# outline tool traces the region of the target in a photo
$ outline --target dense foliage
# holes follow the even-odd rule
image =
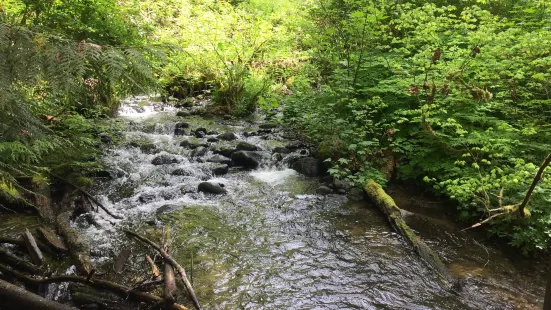
[[[320,144],[318,152],[333,175],[358,186],[371,178],[383,183],[395,178],[420,184],[457,202],[461,218],[472,224],[502,212],[486,224],[491,233],[505,237],[526,252],[548,248],[551,235],[550,180],[544,177],[538,184],[525,213],[505,212],[504,206],[515,206],[522,200],[542,160],[550,153],[551,30],[551,9],[547,0],[442,0],[426,1],[352,0],[278,1],[258,0],[228,1],[203,0],[123,1],[76,1],[0,0],[0,52],[0,102],[0,192],[12,198],[22,196],[21,180],[27,178],[42,180],[46,172],[63,167],[65,173],[92,169],[102,129],[96,120],[116,108],[119,98],[134,93],[148,93],[160,84],[165,98],[211,94],[214,112],[245,115],[260,107],[266,109],[284,107],[280,119]],[[152,46],[172,46],[165,59]]]
[[[312,10],[319,28],[312,32],[313,43],[311,48],[319,74],[310,78],[322,81],[317,90],[306,87],[297,91],[286,107],[286,114],[291,122],[297,122],[312,138],[321,141],[321,152],[333,166],[332,172],[353,182],[364,183],[367,178],[384,177],[373,171],[374,166],[388,178],[395,174],[398,179],[418,181],[423,179],[426,185],[458,202],[461,217],[469,221],[477,221],[522,201],[539,165],[550,151],[549,121],[551,70],[551,54],[550,9],[545,1],[443,1],[425,2],[361,1],[321,1]],[[491,221],[489,229],[492,233],[510,238],[511,243],[527,251],[548,248],[551,234],[551,210],[547,204],[550,200],[551,181],[545,177],[539,184],[528,206],[531,216],[527,217],[509,211]]]

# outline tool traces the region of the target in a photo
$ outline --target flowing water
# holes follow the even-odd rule
[[[441,256],[454,274],[463,279],[463,291],[458,294],[444,290],[433,273],[398,235],[394,233],[378,210],[366,202],[351,202],[343,195],[315,195],[320,180],[303,176],[288,168],[288,159],[299,155],[291,154],[282,159],[273,157],[271,150],[286,143],[285,135],[276,130],[263,136],[246,137],[245,132],[257,130],[257,125],[242,120],[228,121],[217,118],[176,117],[174,111],[157,111],[150,105],[143,108],[127,105],[121,110],[120,124],[124,124],[124,143],[106,151],[105,160],[114,177],[101,182],[94,194],[113,212],[123,216],[123,220],[114,220],[101,211],[95,214],[96,225],[91,225],[80,219],[75,223],[93,247],[93,263],[109,270],[115,256],[124,246],[132,249],[131,258],[124,273],[116,277],[121,281],[131,284],[148,276],[148,266],[144,259],[145,253],[153,256],[154,252],[131,240],[119,231],[123,227],[132,229],[159,241],[159,226],[170,226],[175,258],[183,264],[192,280],[200,301],[205,309],[536,309],[541,306],[545,283],[543,267],[521,260],[516,261],[499,250],[475,241],[472,235],[459,231],[453,223],[418,210],[428,206],[431,202],[411,204],[415,197],[397,202],[411,207],[405,218]],[[212,155],[212,145],[206,155],[193,157],[190,150],[179,146],[179,142],[190,137],[174,135],[175,124],[181,121],[189,122],[192,129],[203,127],[219,133],[230,131],[238,135],[238,141],[245,141],[261,147],[265,159],[257,170],[230,169],[228,175],[213,176],[204,160]],[[205,179],[223,183],[228,195],[197,193],[197,185]],[[152,159],[163,154],[172,156],[175,162],[163,165],[152,165]],[[184,176],[170,174],[177,169],[187,170]],[[212,144],[232,146],[237,142],[219,142]]]

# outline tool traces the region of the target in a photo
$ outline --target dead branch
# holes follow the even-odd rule
[[[165,286],[164,291],[165,305],[165,309],[169,309],[171,305],[175,303],[176,299],[176,281],[173,268],[170,263],[165,260],[164,265],[164,282]],[[163,227],[163,249],[166,253],[170,255],[171,250],[171,246],[170,231],[165,227]]]
[[[0,248],[0,260],[16,269],[27,272],[34,275],[42,274],[43,272],[41,269],[22,259],[16,256],[2,248]]]
[[[524,199],[520,205],[519,210],[521,217],[526,217],[525,210],[524,210],[529,201],[534,190],[537,184],[541,179],[544,171],[551,162],[551,152],[544,161],[540,167],[534,178],[530,187],[526,194]]]
[[[134,232],[125,229],[124,232],[137,239],[149,245],[159,252],[164,259],[171,264],[173,268],[177,271],[186,287],[188,291],[195,308],[198,310],[202,309],[201,308],[198,300],[191,284],[187,278],[184,268],[180,265],[169,255],[160,247],[156,244],[148,239]]]

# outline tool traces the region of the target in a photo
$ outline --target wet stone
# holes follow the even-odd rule
[[[207,159],[207,162],[215,163],[219,163],[228,165],[232,162],[231,158],[218,154]]]
[[[208,152],[208,148],[201,146],[197,148],[191,153],[192,157],[198,157],[205,156]]]
[[[230,132],[228,132],[218,135],[218,138],[225,141],[232,141],[237,139],[237,137],[234,133]]]
[[[360,201],[364,199],[365,195],[365,193],[363,189],[358,187],[354,187],[350,189],[347,196],[349,200],[354,201]]]
[[[233,117],[230,115],[224,115],[223,118],[225,120],[229,120]]]
[[[323,185],[319,187],[318,187],[316,191],[317,194],[323,195],[327,195],[332,193],[332,189],[327,186]]]
[[[219,141],[220,140],[216,137],[209,137],[207,140],[207,142],[215,143]]]
[[[223,147],[215,149],[213,151],[214,154],[218,154],[222,155],[226,157],[231,157],[231,155],[236,151],[232,148],[226,147]]]
[[[192,170],[190,169],[182,168],[178,168],[171,172],[171,175],[178,176],[193,176],[194,174]]]
[[[154,165],[164,165],[171,164],[179,162],[178,161],[175,157],[167,154],[162,154],[164,155],[160,155],[154,158],[151,163]]]
[[[255,145],[245,142],[239,142],[236,147],[236,150],[239,151],[256,151],[260,149]]]
[[[186,129],[190,127],[189,123],[181,122],[175,125],[174,134],[175,135],[186,135]]]
[[[235,165],[244,167],[250,169],[255,169],[259,166],[261,159],[261,155],[255,152],[249,151],[238,151],[233,153],[231,157]]]
[[[153,194],[142,194],[138,199],[139,202],[144,203],[148,203],[154,200],[157,197]]]
[[[323,168],[321,164],[317,159],[310,157],[304,157],[306,158],[301,158],[296,161],[296,162],[292,164],[292,169],[296,170],[298,172],[307,176],[314,177],[318,177],[323,175]]]
[[[284,147],[276,147],[273,149],[273,153],[287,154],[291,153],[291,150],[288,149]]]
[[[168,204],[160,207],[155,211],[156,215],[162,215],[160,214],[170,213],[183,208],[183,206],[179,205]]]
[[[176,114],[176,116],[183,117],[187,117],[191,115],[191,113],[187,111],[183,110],[182,111],[178,111]]]
[[[227,174],[229,170],[229,166],[225,164],[216,164],[212,167],[212,171],[213,175],[218,176]]]
[[[227,190],[225,189],[223,184],[219,183],[211,182],[201,182],[198,187],[198,191],[201,192],[216,194],[226,194]]]

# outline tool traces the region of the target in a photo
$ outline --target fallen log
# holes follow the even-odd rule
[[[197,310],[201,309],[200,305],[192,286],[188,279],[184,268],[169,255],[160,247],[156,244],[148,239],[140,235],[129,230],[125,229],[124,232],[137,239],[149,245],[159,252],[166,262],[170,263],[172,266],[178,273],[188,292],[194,306]]]
[[[424,242],[418,237],[402,218],[401,211],[394,201],[384,190],[381,186],[373,180],[369,180],[369,181],[364,188],[370,198],[375,204],[385,215],[388,221],[395,230],[406,239],[409,244],[412,245],[415,251],[438,275],[440,280],[445,287],[449,289],[454,285],[456,281],[446,267],[442,262],[437,254]]]
[[[0,279],[0,309],[22,309],[45,310],[76,310],[78,309],[65,305],[46,299],[27,291],[24,289]]]
[[[16,269],[35,275],[42,274],[43,272],[41,269],[26,261],[18,257],[4,249],[0,247],[0,261],[5,263]]]
[[[165,300],[158,296],[143,292],[115,283],[103,280],[93,279],[89,279],[84,277],[64,275],[38,279],[29,277],[25,275],[10,269],[0,263],[0,273],[13,277],[27,284],[35,285],[57,283],[67,282],[84,284],[99,289],[108,290],[124,298],[129,297],[137,301],[147,302],[152,304],[161,303]],[[189,308],[176,304],[175,303],[171,309],[178,310],[186,310]]]
[[[35,239],[28,229],[26,229],[24,233],[23,232],[22,237],[26,245],[29,252],[30,257],[34,264],[38,266],[42,265],[43,261],[43,255],[36,242]]]

